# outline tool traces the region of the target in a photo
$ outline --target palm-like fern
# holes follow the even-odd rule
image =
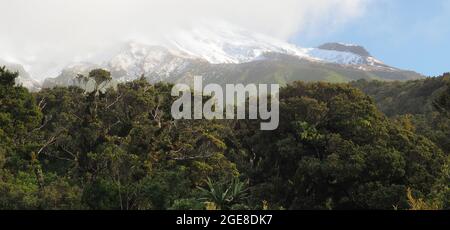
[[[248,182],[241,182],[238,178],[234,178],[228,183],[224,183],[214,182],[209,178],[206,180],[207,188],[203,188],[199,187],[197,188],[205,195],[201,200],[214,203],[217,209],[230,209],[233,205],[244,201],[248,196],[248,190],[247,186]]]

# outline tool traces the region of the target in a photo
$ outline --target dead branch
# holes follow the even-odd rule
[[[210,153],[212,154],[205,155],[193,156],[189,156],[179,157],[171,158],[172,160],[181,161],[189,161],[193,160],[206,159],[211,157],[214,156],[214,153]]]
[[[57,136],[52,136],[44,145],[44,146],[40,148],[41,149],[37,152],[37,156],[39,156],[39,154],[49,146],[55,143],[57,138]]]
[[[162,127],[161,117],[161,113],[162,113],[160,109],[159,111],[160,103],[159,101],[155,109],[151,111],[150,112],[150,113],[153,118],[153,120],[157,121],[159,129],[160,128]]]
[[[46,117],[45,115],[44,121],[42,125],[32,130],[32,132],[38,131],[45,127],[51,119],[48,119],[47,115]]]
[[[117,125],[121,123],[121,121],[119,118],[115,123],[111,125],[107,128],[106,133],[109,133],[112,128]]]
[[[65,148],[63,147],[65,146],[60,146],[62,150],[70,155],[75,159],[73,160],[77,160],[78,159],[77,155],[73,153]]]
[[[47,104],[45,100],[47,98],[43,97],[38,104],[38,106],[40,110],[40,111],[44,111],[43,110],[46,106]]]
[[[116,99],[114,100],[116,101],[114,101],[105,108],[107,110],[114,105],[120,101],[120,99],[125,95],[121,94],[119,95],[118,95]]]

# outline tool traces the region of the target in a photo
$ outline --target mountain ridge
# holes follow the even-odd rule
[[[308,49],[306,53],[294,54],[290,52],[273,52],[250,49],[250,59],[239,56],[240,60],[234,59],[226,59],[222,62],[211,62],[206,58],[202,58],[196,55],[175,51],[163,46],[145,45],[133,42],[126,45],[130,49],[124,49],[100,65],[96,65],[91,63],[80,66],[78,72],[86,74],[89,66],[110,70],[115,81],[121,82],[130,81],[138,78],[143,75],[151,82],[167,81],[175,83],[188,81],[194,75],[202,75],[208,82],[221,84],[246,82],[251,83],[287,83],[295,80],[344,82],[361,79],[392,80],[406,80],[422,78],[423,76],[415,72],[401,70],[387,65],[370,56],[363,57],[356,54],[340,51],[320,49]],[[69,68],[56,78],[44,81],[44,88],[61,85],[57,82],[68,82],[76,77],[76,68]],[[260,77],[254,75],[258,72],[260,73]],[[264,69],[264,72],[254,68]],[[265,68],[270,65],[272,69]],[[259,55],[254,54],[261,51]]]
[[[421,74],[392,67],[373,57],[363,46],[340,43],[327,43],[315,48],[304,48],[261,34],[255,33],[227,24],[221,24],[217,26],[209,26],[201,27],[190,30],[183,30],[173,34],[164,42],[160,44],[147,44],[135,41],[127,42],[120,45],[117,52],[111,52],[100,59],[74,63],[63,69],[57,77],[44,79],[42,87],[66,86],[77,84],[73,81],[78,74],[85,74],[93,68],[102,68],[111,72],[114,80],[118,82],[132,81],[144,75],[151,82],[167,81],[172,82],[186,82],[194,75],[201,75],[211,82],[221,84],[246,82],[255,83],[279,83],[284,84],[295,80],[345,82],[361,79],[392,80],[406,80],[424,78]]]

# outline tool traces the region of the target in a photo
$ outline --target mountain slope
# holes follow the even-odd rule
[[[366,94],[373,97],[380,110],[389,116],[409,114],[413,115],[430,113],[435,110],[433,107],[433,103],[447,88],[450,81],[450,72],[439,77],[432,77],[418,80],[402,82],[390,82],[372,81],[370,82],[362,80],[354,82],[351,82],[351,85],[362,90]]]
[[[189,56],[180,56],[163,47],[153,46],[144,46],[140,49],[136,49],[137,44],[129,45],[134,48],[120,53],[112,58],[109,62],[99,65],[85,63],[72,66],[64,70],[60,76],[54,79],[47,79],[43,87],[51,87],[57,85],[70,85],[78,73],[87,73],[89,69],[102,67],[111,71],[114,79],[120,82],[133,80],[143,75],[151,82],[167,81],[172,82],[188,82],[194,75],[202,75],[206,81],[220,84],[233,83],[279,83],[283,84],[297,80],[312,81],[346,82],[359,79],[378,80],[406,80],[423,78],[420,74],[410,71],[405,71],[382,65],[373,65],[369,63],[357,64],[344,64],[319,61],[287,54],[277,53],[266,53],[253,61],[237,63],[211,63],[206,60]],[[362,63],[361,59],[356,58],[352,60],[361,60],[356,63]]]
[[[180,31],[170,36],[167,40],[157,45],[148,45],[136,42],[125,43],[119,51],[103,60],[90,63],[77,63],[62,71],[61,75],[56,78],[45,80],[44,87],[51,87],[55,85],[70,85],[77,73],[86,73],[89,69],[101,67],[111,71],[114,79],[119,82],[134,80],[143,75],[152,82],[166,81],[171,82],[187,82],[195,75],[202,75],[206,81],[220,84],[233,83],[280,83],[284,84],[295,80],[316,81],[346,82],[359,79],[396,80],[406,80],[422,78],[420,74],[391,67],[371,56],[369,52],[360,46],[337,43],[329,43],[316,48],[303,48],[263,35],[254,33],[225,24],[214,27],[202,27],[187,31]]]

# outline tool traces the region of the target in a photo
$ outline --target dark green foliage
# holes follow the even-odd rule
[[[446,82],[448,82],[448,77],[437,77],[433,78],[429,78],[418,80],[403,82],[398,81],[394,82],[372,81],[361,80],[351,83],[351,85],[362,90],[366,94],[374,98],[379,109],[384,113],[389,116],[408,114],[421,114],[432,111],[433,109],[434,100],[440,96],[446,89]]]
[[[419,190],[425,195],[433,192],[429,189],[434,185],[441,174],[445,158],[442,151],[427,139],[410,132],[392,122],[378,111],[371,99],[359,91],[346,85],[321,83],[307,84],[297,82],[283,89],[280,94],[280,127],[274,132],[254,132],[246,144],[255,155],[252,166],[253,172],[250,177],[260,200],[267,200],[274,205],[292,209],[346,209],[350,208],[367,209],[389,209],[393,207],[407,208],[406,195],[406,187]]]
[[[352,86],[359,88],[374,99],[379,109],[398,122],[412,131],[425,136],[443,149],[448,155],[450,152],[450,96],[450,74],[444,74],[444,76],[420,80],[405,82],[384,82],[374,81],[370,82],[362,80],[352,83]]]
[[[408,87],[395,83],[410,97],[422,95],[422,100],[415,101],[431,106],[419,109],[403,107],[393,108],[401,104],[413,103],[386,86],[392,102],[375,104],[373,99],[349,85],[320,83],[308,84],[297,82],[282,89],[280,95],[281,123],[276,131],[261,131],[258,120],[230,121],[184,120],[174,121],[169,112],[174,99],[170,94],[173,85],[160,83],[153,85],[142,79],[109,87],[110,74],[103,70],[94,70],[87,76],[79,75],[81,87],[58,87],[31,94],[25,88],[14,86],[16,74],[0,68],[0,209],[184,209],[344,209],[379,209],[408,208],[407,191],[442,208],[449,208],[448,182],[450,169],[448,131],[450,127],[446,116],[448,93],[440,81],[433,79],[405,83]],[[368,92],[379,92],[377,87],[385,87],[384,83],[356,82]],[[387,117],[377,109],[377,104],[385,113],[402,116]],[[428,89],[423,95],[418,90],[407,91],[416,87]]]
[[[14,82],[18,74],[10,72],[0,67],[0,77],[1,81],[0,90],[0,207],[4,209],[34,209],[38,208],[47,209],[56,209],[81,208],[81,204],[78,196],[79,189],[76,185],[72,186],[67,178],[63,176],[57,176],[50,172],[43,172],[40,163],[36,159],[48,141],[42,139],[43,135],[41,128],[43,117],[41,111],[32,95],[25,88],[14,86]]]
[[[351,84],[361,89],[366,93],[374,98],[379,108],[384,112],[391,116],[391,120],[411,132],[424,136],[443,150],[447,158],[447,162],[444,166],[444,168],[440,183],[438,183],[440,188],[437,194],[441,207],[450,208],[450,190],[449,186],[450,182],[450,173],[448,168],[450,151],[450,76],[447,72],[443,76],[421,80],[405,82],[397,82],[393,83],[387,82],[376,82],[359,81]],[[435,204],[436,198],[431,201]]]
[[[450,73],[444,74],[443,79],[443,80],[447,82],[447,86],[443,94],[438,97],[434,103],[435,108],[440,112],[450,116]]]
[[[7,67],[2,66],[1,68],[0,66],[0,84],[3,86],[13,87],[15,83],[15,79],[18,77],[18,73],[9,72],[6,68]]]
[[[190,190],[201,184],[206,177],[221,179],[237,175],[236,167],[224,155],[225,148],[222,135],[226,127],[218,122],[194,121],[174,121],[169,113],[173,99],[170,95],[171,86],[166,84],[151,85],[142,79],[136,81],[120,85],[115,89],[108,89],[102,93],[80,91],[78,88],[57,88],[43,91],[37,94],[37,99],[45,101],[46,105],[43,111],[49,121],[43,129],[49,138],[55,137],[55,142],[46,149],[39,159],[44,169],[63,175],[69,175],[85,187],[82,196],[85,207],[93,209],[166,209],[171,207],[175,200],[189,199],[191,194]],[[105,74],[101,71],[92,71],[90,77]]]

